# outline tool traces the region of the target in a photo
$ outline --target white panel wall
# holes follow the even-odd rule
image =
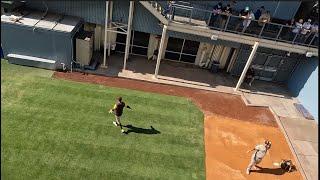
[[[150,35],[147,54],[148,59],[151,58],[154,52],[157,48],[159,44],[160,39],[155,38],[157,37],[157,35],[151,34]]]

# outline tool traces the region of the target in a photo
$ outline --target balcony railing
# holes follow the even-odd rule
[[[318,47],[318,32],[309,32],[305,35],[298,33],[293,33],[292,30],[296,27],[292,26],[285,25],[269,22],[265,23],[257,20],[251,20],[238,16],[227,14],[222,13],[214,15],[212,11],[201,9],[186,5],[178,4],[174,4],[170,7],[166,6],[166,2],[161,2],[151,1],[149,2],[170,21],[178,21],[182,23],[191,24],[198,25],[196,26],[202,25],[218,31],[229,32],[255,37],[288,43],[301,45],[309,47]],[[246,21],[249,25],[248,26],[244,25]]]

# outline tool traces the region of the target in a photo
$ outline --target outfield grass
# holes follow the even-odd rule
[[[113,88],[97,85],[66,81],[51,78],[51,71],[8,64],[7,61],[1,60],[1,178],[6,179],[123,179],[205,179],[204,145],[203,130],[203,114],[191,101],[184,98],[175,97],[117,88]],[[148,130],[139,129],[126,135],[120,134],[120,129],[112,124],[114,117],[106,112],[112,107],[117,96],[121,96],[135,111],[124,111],[122,122],[124,125],[129,124],[139,128],[150,129],[151,125],[161,134],[148,134]]]

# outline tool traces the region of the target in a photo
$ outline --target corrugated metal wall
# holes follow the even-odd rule
[[[73,16],[77,16],[82,18],[87,22],[99,24],[104,24],[105,14],[105,1],[47,1],[46,0],[44,5],[44,3],[40,1],[27,1],[25,6],[32,8],[44,11],[46,8],[45,4],[49,7],[48,8],[48,11],[51,12]]]
[[[63,33],[52,31],[37,29],[33,32],[32,27],[27,27],[16,25],[1,23],[1,41],[3,48],[5,57],[9,53],[43,58],[57,61],[58,62],[62,62],[69,65],[71,61],[72,56],[71,33]]]

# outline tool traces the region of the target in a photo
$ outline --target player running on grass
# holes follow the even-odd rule
[[[115,116],[116,121],[113,121],[113,124],[116,126],[120,126],[122,134],[123,133],[125,133],[125,131],[122,127],[120,120],[121,116],[123,112],[124,107],[131,109],[131,107],[127,105],[127,107],[123,101],[122,102],[122,97],[118,97],[116,102],[113,108],[111,109],[110,109],[109,113],[113,113]]]
[[[252,155],[250,163],[247,168],[246,173],[249,174],[250,174],[251,169],[253,166],[257,167],[256,165],[260,163],[265,155],[266,155],[267,151],[271,148],[271,142],[267,140],[265,140],[264,144],[260,144],[255,147],[254,149],[247,151],[247,153],[254,151],[254,153]]]

